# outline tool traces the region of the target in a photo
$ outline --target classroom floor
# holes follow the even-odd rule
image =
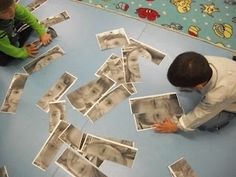
[[[231,58],[233,53],[203,42],[139,21],[98,9],[67,0],[50,0],[33,13],[40,19],[54,15],[67,9],[71,19],[52,27],[58,32],[58,37],[48,46],[41,48],[40,54],[59,44],[65,52],[64,56],[28,78],[27,82],[15,115],[0,113],[0,166],[6,165],[10,177],[64,177],[71,176],[55,164],[53,162],[45,173],[31,164],[33,160],[41,148],[48,136],[48,115],[35,105],[38,100],[65,71],[79,78],[69,91],[73,90],[96,78],[94,74],[97,70],[112,53],[121,54],[119,49],[100,51],[95,35],[102,32],[123,27],[129,37],[139,40],[156,48],[168,54],[159,66],[140,60],[140,66],[143,83],[136,84],[137,94],[130,96],[135,97],[173,92],[177,92],[181,104],[187,113],[199,100],[199,95],[195,93],[180,93],[166,80],[166,72],[174,57],[183,51],[195,51],[207,55],[216,55]],[[168,170],[167,166],[181,157],[185,157],[199,177],[235,177],[236,171],[235,165],[236,161],[236,120],[232,122],[227,128],[215,133],[195,131],[190,133],[172,134],[157,134],[151,130],[140,132],[136,132],[134,121],[130,111],[128,100],[126,100],[107,113],[103,118],[93,124],[80,113],[73,110],[69,103],[66,104],[68,121],[85,132],[104,137],[111,137],[132,140],[139,150],[132,169],[106,161],[99,169],[109,177],[167,177],[171,176]],[[23,61],[18,61],[11,65],[0,69],[0,98],[2,102],[14,73],[23,73],[22,67],[31,59]],[[31,0],[21,0],[22,5],[27,5]],[[28,40],[34,41],[35,36]],[[65,95],[62,99],[66,100]]]

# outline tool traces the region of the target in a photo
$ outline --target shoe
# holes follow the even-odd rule
[[[232,58],[235,62],[236,60],[236,56],[233,56]]]
[[[56,32],[52,27],[48,27],[47,33],[49,33],[51,35],[52,39],[56,38],[58,36]]]
[[[228,122],[225,122],[219,125],[212,127],[208,127],[202,126],[198,127],[198,130],[203,131],[214,132],[218,131],[222,129],[228,125],[230,121],[226,121]]]

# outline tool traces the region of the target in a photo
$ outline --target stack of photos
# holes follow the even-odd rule
[[[61,101],[55,102],[50,102],[49,105],[49,133],[53,133],[52,132],[60,120],[64,120],[65,122],[66,118],[65,107],[65,102],[66,104],[65,100]]]
[[[45,19],[41,21],[41,25],[42,24],[47,28],[62,22],[67,20],[71,18],[70,17],[67,11],[64,11],[60,13],[50,17],[48,17]]]
[[[60,121],[57,125],[53,131],[49,136],[45,143],[36,157],[33,161],[32,164],[44,171],[48,168],[52,161],[55,157],[56,155],[63,143],[59,138],[59,136],[69,125],[68,123],[64,121]]]
[[[137,131],[145,130],[149,129],[153,129],[153,124],[160,122],[161,122],[166,118],[170,118],[168,117],[175,119],[179,118],[183,114],[183,110],[179,103],[176,93],[166,93],[168,94],[157,95],[142,97],[133,98],[129,100],[132,114],[133,114]]]
[[[51,102],[55,102],[61,98],[64,94],[74,83],[77,79],[76,77],[67,72],[65,72],[56,82],[36,104],[36,105],[44,111],[47,112],[49,111],[49,103]]]
[[[103,75],[102,76],[98,78],[75,90],[68,94],[67,93],[67,97],[69,101],[73,108],[85,115],[87,114],[87,113],[90,109],[104,94],[110,90],[115,83],[114,81],[113,81],[109,78]]]
[[[47,0],[36,0],[32,2],[26,6],[28,10],[32,12],[33,11],[35,10],[44,4]]]
[[[9,87],[3,103],[1,107],[1,112],[10,113],[14,113],[16,112],[17,106],[20,100],[21,96],[22,95],[25,84],[28,77],[28,75],[26,74],[18,73],[14,74],[14,75]]]
[[[197,175],[186,160],[186,159],[182,157],[183,158],[181,158],[172,164],[168,166],[169,169],[172,176],[175,177],[197,177]]]
[[[130,44],[122,49],[122,57],[124,61],[124,68],[125,76],[125,80],[127,83],[132,82],[141,82],[141,78],[139,64],[138,62],[139,58],[144,58],[158,65],[163,60],[166,55],[162,52],[134,39],[130,39]]]
[[[106,160],[126,166],[131,168],[133,164],[137,151],[137,149],[132,146],[127,145],[119,143],[115,141],[113,141],[99,137],[89,134],[88,133],[83,143],[83,145],[81,151],[89,155],[95,156],[102,160]]]
[[[107,177],[106,175],[102,173],[99,169],[88,160],[80,154],[75,152],[71,149],[66,149],[61,155],[55,163],[67,172],[74,177]]]
[[[8,174],[6,167],[7,166],[2,166],[4,167],[0,167],[0,177],[9,177]]]
[[[129,44],[130,43],[125,31],[124,28],[119,28],[121,29],[110,30],[112,31],[107,31],[102,33],[96,34],[96,36],[99,46],[101,50],[109,49],[117,47],[123,47]]]
[[[87,115],[92,122],[94,122],[101,118],[102,116],[113,108],[117,105],[123,101],[131,95],[129,91],[121,84],[120,84],[108,93],[105,95],[88,111]]]
[[[41,55],[37,58],[31,62],[30,62],[24,66],[23,67],[24,71],[30,75],[31,74],[40,70],[49,64],[53,61],[54,61],[60,57],[64,55],[64,53],[65,53],[61,47],[57,45],[57,46],[54,47]]]
[[[131,94],[133,94],[137,93],[135,86],[134,87],[133,83],[126,83],[125,80],[124,66],[123,59],[114,54],[112,54],[104,63],[98,70],[95,74],[98,77],[102,76],[100,75],[105,75],[110,78],[116,82],[116,86],[118,84],[123,84],[128,90]]]

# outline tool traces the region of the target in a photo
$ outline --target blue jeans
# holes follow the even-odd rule
[[[236,118],[236,113],[226,112],[228,111],[223,111],[221,112],[216,116],[212,119],[202,125],[198,127],[199,130],[204,131],[214,132],[219,130],[223,128],[228,125],[233,118]]]

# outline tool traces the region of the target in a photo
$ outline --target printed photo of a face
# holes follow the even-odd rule
[[[92,120],[94,122],[101,118],[102,116],[113,108],[121,102],[123,101],[131,95],[127,89],[122,85],[118,85],[118,86],[105,95],[88,111],[87,115],[91,121]]]
[[[184,157],[181,158],[172,164],[168,166],[169,169],[172,176],[175,177],[197,177],[197,174],[194,172],[192,168],[186,160],[186,159],[182,158]]]
[[[78,154],[76,153],[70,149],[66,149],[58,159],[55,163],[67,172],[74,177],[108,177],[100,171],[99,170],[99,169],[88,160],[78,153]]]
[[[33,11],[35,10],[44,4],[47,0],[35,0],[26,6],[28,10],[32,12]]]
[[[26,74],[16,73],[14,75],[9,88],[7,92],[6,96],[3,103],[1,107],[1,112],[10,113],[16,113],[17,106],[20,100],[21,96],[22,95],[25,84],[28,77],[28,75]]]
[[[75,90],[68,94],[67,93],[67,97],[72,106],[77,110],[83,114],[86,114],[89,109],[110,89],[116,83],[113,81],[105,76],[101,76],[101,77],[89,82],[89,83]]]
[[[66,120],[65,105],[65,101],[61,101],[57,102],[50,102],[49,105],[49,133],[51,133],[54,129],[60,120],[64,120],[64,121]]]
[[[119,47],[123,47],[129,44],[130,43],[125,31],[124,28],[119,28],[121,29],[117,29],[101,33],[97,34],[96,35],[97,40],[101,50],[109,49]]]
[[[102,160],[108,160],[131,168],[132,166],[136,155],[137,149],[133,147],[128,146],[115,142],[102,138],[91,135],[88,134],[85,140],[85,142],[82,148],[82,152],[98,157]]]
[[[51,133],[34,160],[33,160],[32,164],[44,171],[47,170],[47,169],[52,162],[60,148],[63,143],[59,138],[59,136],[69,125],[68,123],[64,121],[60,121],[52,133]]]
[[[49,111],[49,103],[51,102],[55,102],[59,100],[65,93],[74,83],[77,79],[77,78],[69,73],[65,72],[48,91],[44,95],[36,104],[36,105],[44,111],[47,112]]]
[[[63,142],[69,145],[69,146],[75,150],[81,150],[78,148],[80,148],[82,140],[83,134],[83,132],[78,128],[77,128],[71,124],[71,126],[70,124],[64,132],[63,130],[63,132],[59,137]]]
[[[63,49],[59,46],[55,46],[55,47],[49,50],[41,55],[37,58],[31,62],[30,62],[24,66],[23,67],[24,71],[30,75],[31,74],[40,70],[48,65],[52,62],[59,58],[60,57],[64,55],[64,53]]]
[[[2,166],[4,167],[0,167],[0,177],[9,177],[8,174],[6,167],[7,166]]]
[[[159,95],[148,97],[136,98],[130,99],[131,112],[134,114],[135,124],[136,122],[136,127],[138,131],[147,129],[151,129],[153,128],[153,124],[160,122],[161,122],[166,118],[180,117],[183,113],[183,109],[182,108],[179,104],[176,94],[169,94],[165,95]]]
[[[49,17],[41,21],[41,25],[42,24],[47,28],[62,22],[66,20],[70,19],[70,17],[67,11],[64,11],[54,16]]]

